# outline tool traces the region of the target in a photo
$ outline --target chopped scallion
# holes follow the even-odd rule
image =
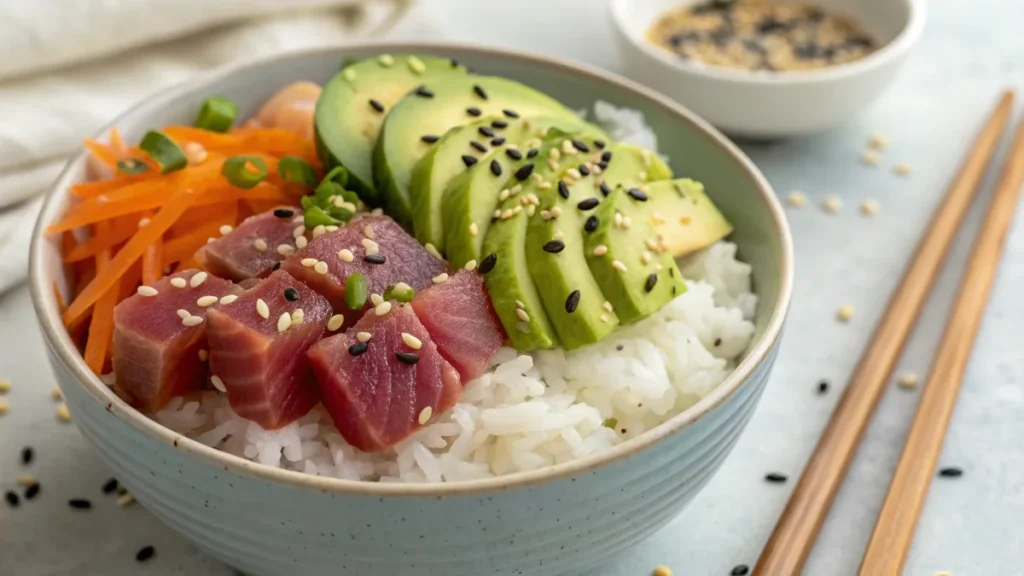
[[[237,106],[231,100],[217,96],[213,96],[205,99],[195,122],[195,127],[206,130],[221,133],[225,132],[231,128],[237,116]]]
[[[286,156],[279,159],[278,171],[282,179],[288,183],[300,183],[305,184],[312,188],[317,185],[315,171],[311,165],[303,159],[293,156]]]
[[[160,167],[160,173],[165,174],[185,168],[188,164],[188,160],[182,149],[171,139],[160,131],[148,131],[140,143],[140,149],[152,158]]]
[[[411,302],[415,295],[415,291],[410,287],[405,286],[401,288],[399,288],[393,284],[386,289],[383,295],[383,300],[395,300],[406,303]]]
[[[117,172],[120,174],[135,175],[144,173],[149,171],[149,167],[143,162],[137,159],[131,158],[123,160],[117,162]]]
[[[264,161],[260,158],[256,156],[235,156],[225,160],[222,169],[222,175],[233,185],[242,189],[250,189],[254,187],[264,180],[268,174],[268,170]]]
[[[350,275],[346,280],[345,284],[346,288],[345,299],[346,306],[351,310],[361,310],[365,304],[368,297],[368,283],[366,279],[362,274],[357,272]]]

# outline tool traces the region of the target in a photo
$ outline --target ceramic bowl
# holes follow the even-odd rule
[[[884,46],[860,61],[814,71],[777,73],[739,71],[685,61],[645,40],[646,31],[659,16],[678,6],[698,3],[706,0],[608,0],[626,73],[630,77],[675,99],[730,135],[767,139],[815,133],[841,123],[873,102],[896,77],[908,54],[920,37],[924,27],[926,9],[924,0],[813,0],[814,4],[852,16]]]
[[[340,47],[278,56],[221,69],[161,93],[130,110],[114,122],[128,140],[138,140],[149,127],[190,122],[204,97],[216,93],[233,99],[247,115],[279,87],[297,80],[325,81],[336,72],[343,57],[362,58],[382,53],[430,53],[458,59],[477,71],[503,75],[532,85],[579,109],[599,98],[643,111],[658,133],[662,151],[672,156],[675,171],[704,181],[711,196],[736,226],[741,257],[752,264],[760,301],[755,342],[735,372],[705,399],[663,425],[600,454],[550,468],[492,479],[454,484],[412,485],[365,483],[323,478],[267,467],[220,452],[173,433],[122,402],[86,366],[63,329],[53,287],[67,288],[56,241],[42,232],[68,205],[68,187],[86,176],[86,158],[82,153],[72,160],[48,196],[35,232],[31,262],[31,292],[55,374],[78,427],[125,485],[148,510],[204,550],[248,574],[261,576],[376,575],[405,576],[553,575],[577,573],[650,535],[677,514],[711,478],[747,424],[768,379],[790,297],[792,269],[791,239],[782,212],[766,180],[743,154],[701,119],[667,99],[621,78],[578,65],[503,51],[442,44],[418,45],[381,44]]]

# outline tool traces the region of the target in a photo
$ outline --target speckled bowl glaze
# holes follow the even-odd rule
[[[430,53],[455,58],[477,71],[508,76],[536,87],[579,109],[599,98],[644,111],[677,172],[705,181],[713,199],[736,225],[741,256],[752,265],[760,301],[755,342],[734,374],[701,402],[661,426],[598,455],[538,471],[458,484],[406,485],[363,483],[315,477],[262,466],[209,448],[169,431],[122,402],[88,370],[63,329],[52,286],[66,287],[57,243],[42,232],[66,208],[68,186],[86,177],[85,155],[73,159],[50,193],[36,229],[31,262],[31,293],[49,349],[49,357],[76,423],[121,480],[148,510],[212,555],[249,574],[262,576],[497,575],[558,575],[579,573],[653,533],[678,513],[713,476],[746,425],[768,380],[790,296],[792,276],[791,240],[783,215],[768,183],[743,154],[702,120],[670,101],[626,80],[583,66],[510,52],[454,45],[365,44],[285,55],[218,70],[149,99],[113,122],[129,139],[136,140],[150,127],[190,121],[203,98],[211,93],[229,96],[248,114],[281,85],[303,79],[323,81],[336,72],[342,57],[362,58],[380,53]]]

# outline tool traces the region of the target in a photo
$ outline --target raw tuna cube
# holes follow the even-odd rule
[[[217,275],[239,281],[247,279],[265,277],[273,271],[274,266],[296,251],[296,239],[294,235],[296,228],[302,225],[302,211],[291,207],[282,207],[246,219],[236,228],[226,235],[208,244],[201,249],[197,259],[204,262],[207,269]]]
[[[482,277],[474,272],[461,270],[444,282],[433,286],[417,294],[411,304],[414,311],[431,336],[441,355],[458,370],[464,382],[469,382],[486,372],[490,359],[505,341],[506,335],[485,288]]]
[[[342,436],[352,445],[366,452],[382,451],[397,443],[425,424],[434,415],[440,414],[455,404],[462,389],[459,374],[438,352],[428,333],[409,306],[393,302],[391,311],[379,317],[375,311],[367,312],[357,324],[345,333],[322,340],[308,352],[321,392],[323,402]],[[364,343],[359,336],[360,332],[370,334],[370,339]]]
[[[370,293],[382,294],[390,286],[403,281],[417,291],[431,285],[432,278],[447,270],[447,263],[431,255],[411,236],[388,216],[367,216],[352,222],[337,231],[323,235],[310,241],[308,245],[286,260],[282,266],[285,270],[327,298],[335,310],[350,312],[345,305],[345,281],[351,274],[359,272],[367,279]],[[353,323],[360,315],[345,313]],[[380,251],[373,254],[375,246]],[[368,245],[371,253],[367,254]]]
[[[141,287],[138,293],[122,301],[114,310],[113,367],[115,372],[117,389],[137,408],[144,411],[158,411],[172,398],[204,387],[207,381],[208,369],[203,350],[207,347],[207,310],[223,296],[240,293],[241,289],[229,281],[195,270],[186,270],[164,278],[152,285]]]
[[[280,428],[305,415],[319,400],[319,394],[305,353],[324,333],[333,310],[325,299],[283,271],[276,271],[257,286],[243,293],[233,302],[219,305],[208,314],[208,333],[211,373],[226,389],[231,406],[240,416],[255,421],[266,429]]]

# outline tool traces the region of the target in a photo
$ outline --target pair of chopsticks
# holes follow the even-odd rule
[[[980,132],[917,249],[842,397],[754,570],[754,576],[799,576],[806,560],[909,335],[918,318],[952,242],[1011,117],[1014,95],[1006,90]],[[859,576],[900,576],[937,463],[966,366],[981,320],[1024,178],[1024,125],[1021,121],[995,193],[975,244],[958,294],[897,467],[860,567]]]

